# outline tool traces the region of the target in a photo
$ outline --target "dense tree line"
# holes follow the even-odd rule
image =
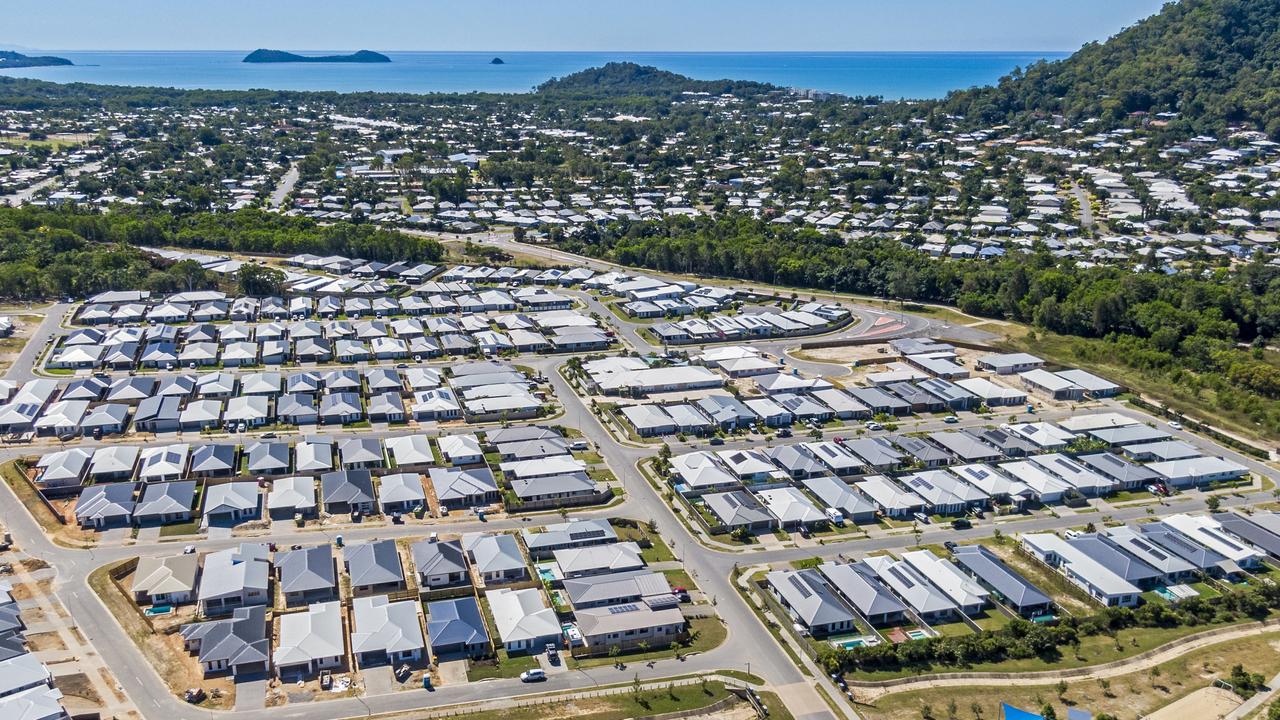
[[[228,213],[192,213],[177,215],[139,210],[117,210],[107,214],[74,209],[0,208],[0,229],[30,230],[43,227],[64,229],[81,238],[96,242],[158,247],[173,246],[211,251],[287,255],[306,253],[386,261],[434,262],[443,256],[443,249],[435,240],[353,223],[319,224],[307,218],[289,217],[256,209],[245,209]]]
[[[25,208],[0,208],[0,297],[28,299],[68,295],[86,295],[110,289],[144,289],[167,292],[215,287],[219,279],[193,261],[167,262],[140,251],[138,247],[184,247],[214,252],[337,255],[372,260],[439,261],[443,248],[434,240],[349,223],[321,226],[307,219],[286,217],[257,210],[245,210],[222,214],[196,213],[177,215],[122,210],[108,214],[65,208],[57,210],[29,207]],[[281,280],[278,271],[249,273],[236,278],[241,290],[258,294],[278,292]]]
[[[905,670],[926,671],[1037,657],[1053,662],[1068,648],[1078,648],[1084,638],[1103,635],[1115,637],[1117,632],[1131,628],[1191,628],[1247,620],[1263,620],[1280,607],[1280,587],[1260,584],[1211,598],[1191,598],[1175,605],[1148,603],[1136,609],[1108,608],[1092,616],[1064,616],[1055,624],[1039,624],[1016,618],[1000,629],[960,636],[931,638],[847,649],[825,646],[819,652],[818,662],[829,672]]]

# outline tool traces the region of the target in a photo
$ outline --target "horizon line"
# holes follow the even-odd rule
[[[386,53],[488,54],[493,53],[560,54],[584,53],[601,54],[615,53],[626,54],[678,54],[699,55],[722,54],[806,54],[822,55],[851,54],[1071,54],[1077,50],[1045,49],[923,49],[835,50],[791,49],[759,50],[744,49],[728,50],[660,50],[614,49],[607,50],[589,49],[555,50],[493,49],[459,50],[411,49],[385,49],[377,50],[373,48],[339,49],[308,49],[269,47],[256,48],[182,49],[148,48],[49,48],[29,49],[18,52],[58,52],[77,53],[98,52],[102,53],[115,52],[125,53],[130,52],[194,53],[211,52],[252,52],[259,49],[267,49],[288,52],[353,52],[364,50]]]

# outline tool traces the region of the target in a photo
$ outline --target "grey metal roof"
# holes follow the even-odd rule
[[[427,624],[428,635],[432,648],[481,644],[487,643],[489,639],[482,616],[475,597],[467,597],[433,602],[426,604],[429,617]]]
[[[372,503],[375,499],[370,473],[366,470],[353,470],[351,471],[336,471],[323,474],[321,478],[321,486],[322,500],[324,504],[341,503],[355,504]]]
[[[198,659],[202,664],[224,662],[230,667],[267,662],[270,656],[270,644],[264,606],[249,606],[235,609],[231,618],[202,623],[183,625],[179,632],[188,642],[199,641]]]
[[[402,582],[404,578],[403,570],[395,540],[385,539],[354,545],[348,545],[344,550],[344,561],[353,586],[368,586]]]
[[[860,612],[866,616],[873,616],[905,612],[906,607],[875,575],[868,567],[857,564],[842,564],[828,561],[820,565],[818,571]]]
[[[416,571],[421,576],[455,573],[466,573],[467,569],[466,561],[461,542],[456,540],[432,542],[428,540],[421,540],[411,545],[411,553]]]
[[[276,561],[279,571],[281,591],[287,593],[302,592],[335,588],[337,583],[335,564],[331,545],[320,545],[301,549],[283,552],[277,556]]]
[[[134,514],[134,518],[145,518],[167,514],[172,514],[191,511],[194,502],[196,486],[195,481],[177,481],[173,482],[149,484],[145,486],[142,498],[136,507]]]
[[[1082,535],[1065,541],[1070,545],[1078,549],[1109,570],[1116,575],[1135,585],[1159,579],[1163,574],[1125,551],[1101,539],[1096,535]]]
[[[854,619],[851,611],[833,591],[820,574],[814,568],[796,571],[786,570],[777,570],[767,573],[766,579],[788,606],[806,625],[812,627],[844,622],[852,623]]]
[[[967,545],[958,547],[952,552],[958,564],[972,575],[1004,597],[1008,602],[1018,609],[1050,604],[1052,600],[1044,593],[1014,570],[1006,565],[1003,560],[982,545]]]

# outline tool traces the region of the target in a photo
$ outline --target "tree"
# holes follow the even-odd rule
[[[237,273],[237,280],[239,291],[242,295],[258,297],[282,295],[285,276],[279,269],[249,263],[242,266]]]
[[[1219,511],[1221,504],[1221,498],[1216,495],[1210,495],[1206,500],[1206,507],[1211,512],[1215,512]]]
[[[195,260],[180,260],[168,269],[168,273],[174,277],[188,292],[211,285],[211,277],[209,272]]]

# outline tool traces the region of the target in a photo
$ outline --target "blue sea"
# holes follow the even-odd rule
[[[424,92],[526,92],[546,80],[612,61],[628,61],[657,67],[700,79],[750,80],[856,96],[882,96],[888,99],[922,99],[942,97],[949,91],[993,83],[1008,72],[1041,59],[1055,60],[1067,54],[1048,52],[734,52],[698,53],[650,52],[385,52],[393,61],[388,64],[248,64],[241,62],[246,51],[66,51],[51,53],[69,59],[76,65],[0,71],[5,75],[54,81],[199,89],[249,89]],[[494,56],[503,58],[505,65],[489,64]]]

